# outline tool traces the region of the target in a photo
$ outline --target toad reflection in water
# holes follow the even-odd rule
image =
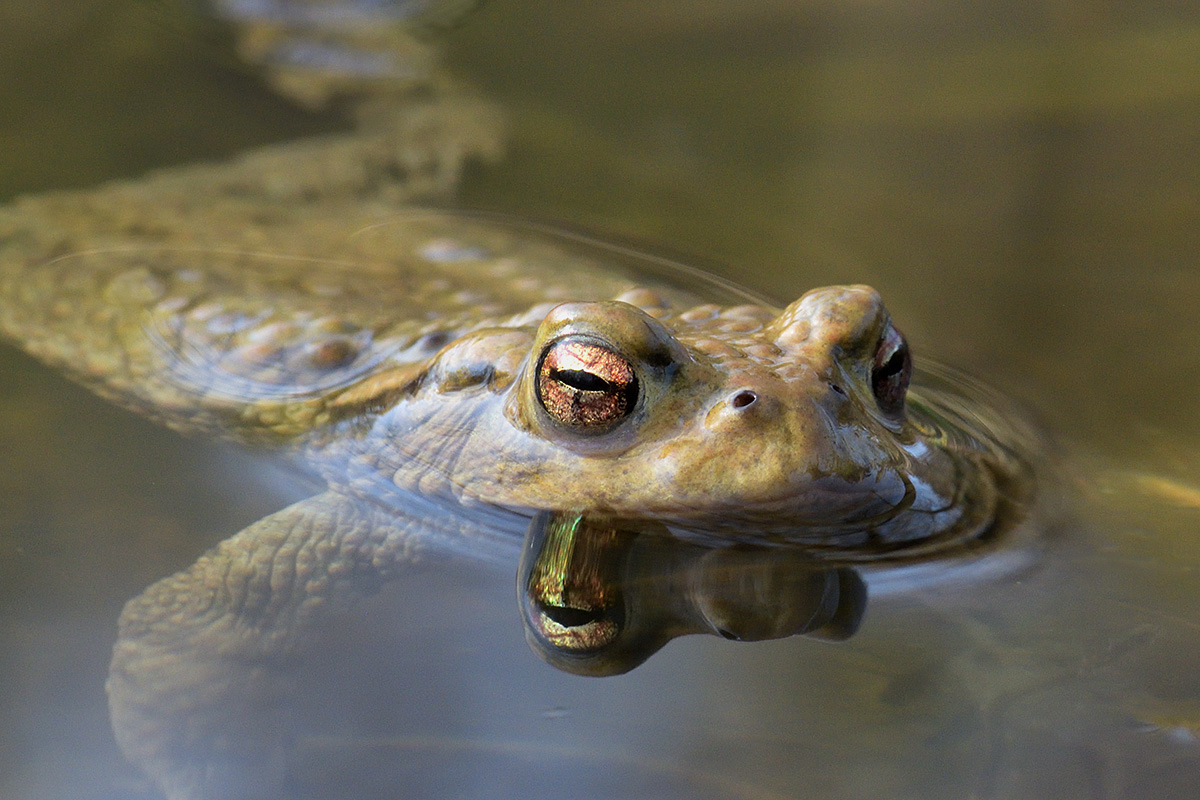
[[[623,673],[639,665],[675,636],[708,632],[738,641],[756,641],[800,635],[831,640],[846,639],[855,632],[866,608],[866,586],[854,568],[824,566],[801,548],[774,548],[744,543],[721,547],[677,539],[660,530],[639,531],[636,523],[543,513],[535,517],[526,540],[518,582],[527,638],[532,648],[550,664],[573,673],[599,676]]]

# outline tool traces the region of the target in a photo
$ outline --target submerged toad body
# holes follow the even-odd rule
[[[391,579],[423,552],[488,552],[516,541],[539,511],[640,520],[717,541],[787,543],[833,564],[912,560],[988,542],[1019,518],[1029,494],[1022,428],[978,406],[985,394],[935,377],[909,391],[913,359],[875,290],[860,285],[812,290],[783,310],[753,303],[712,281],[631,277],[621,251],[582,246],[520,228],[450,215],[414,213],[363,229],[361,207],[345,213],[327,205],[244,226],[230,249],[182,246],[185,221],[148,235],[95,221],[112,202],[103,191],[51,201],[84,210],[85,227],[37,228],[26,207],[1,216],[0,325],[9,337],[107,397],[184,431],[220,434],[285,449],[324,477],[329,489],[248,527],[126,605],[108,687],[115,729],[124,750],[173,797],[217,797],[213,761],[277,745],[277,735],[226,724],[279,691],[283,664],[314,619]],[[313,229],[359,231],[318,248]],[[96,228],[116,232],[79,253]],[[307,258],[259,254],[301,248]]]

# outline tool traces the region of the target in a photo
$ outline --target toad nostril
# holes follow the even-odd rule
[[[743,409],[755,403],[757,399],[756,393],[749,390],[741,390],[734,395],[731,400],[732,407],[736,409]]]

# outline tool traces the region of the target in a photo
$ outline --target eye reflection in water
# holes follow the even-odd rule
[[[597,676],[621,674],[637,667],[673,638],[689,634],[707,633],[738,641],[759,641],[801,635],[824,640],[843,640],[854,634],[866,610],[867,588],[854,568],[823,565],[798,548],[739,545],[716,547],[675,537],[659,524],[544,511],[533,520],[524,546],[518,581],[518,594],[527,640],[535,652],[553,666],[577,674]]]

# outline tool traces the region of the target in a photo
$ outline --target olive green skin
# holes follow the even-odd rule
[[[1004,454],[996,443],[969,433],[951,438],[922,412],[885,413],[871,394],[871,368],[890,318],[875,290],[861,286],[817,288],[781,311],[761,304],[717,307],[668,286],[640,287],[602,263],[587,264],[537,238],[523,243],[521,231],[442,215],[415,215],[367,230],[349,239],[341,262],[239,252],[150,247],[98,249],[0,275],[7,303],[0,316],[5,331],[37,356],[64,368],[102,394],[183,431],[218,434],[287,448],[338,487],[352,477],[379,489],[386,484],[522,512],[555,509],[657,518],[694,526],[756,532],[846,529],[888,539],[924,538],[954,525],[967,509],[955,500],[981,477],[963,463]],[[535,396],[536,364],[549,343],[572,335],[603,342],[631,364],[638,379],[638,401],[623,420],[599,432],[578,429],[551,418]],[[749,390],[757,400],[745,409],[734,406],[733,397]]]
[[[317,193],[270,178],[295,173],[293,159],[265,150],[227,166],[187,168],[91,191],[23,199],[0,210],[0,330],[18,345],[112,400],[179,430],[277,447],[324,478],[329,489],[256,523],[127,603],[107,688],[117,742],[170,798],[232,797],[220,764],[277,764],[283,724],[265,710],[288,686],[287,660],[319,618],[374,590],[424,555],[513,552],[530,519],[543,510],[650,520],[662,528],[730,540],[792,543],[818,558],[845,564],[910,561],[982,547],[1021,521],[1034,493],[1029,454],[1037,437],[986,390],[931,370],[919,374],[904,409],[884,410],[872,392],[872,369],[891,320],[876,291],[864,286],[817,288],[782,310],[684,270],[655,278],[650,261],[630,261],[623,251],[460,215],[395,211],[398,188],[374,193],[362,168]],[[604,430],[583,430],[548,415],[535,388],[540,357],[548,345],[572,335],[603,343],[630,363],[639,383],[636,403]],[[465,123],[455,117],[450,152],[461,153]],[[428,184],[436,188],[445,169],[431,156]],[[734,402],[750,390],[754,403]]]

